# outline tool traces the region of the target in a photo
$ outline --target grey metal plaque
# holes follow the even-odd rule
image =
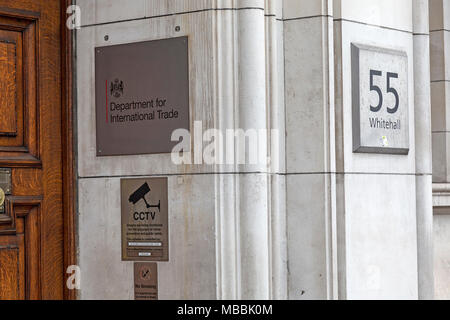
[[[135,300],[158,300],[158,282],[157,265],[156,263],[140,262],[136,262],[134,265],[134,292]]]
[[[409,154],[409,118],[408,79],[408,58],[405,52],[386,49],[357,44],[352,44],[351,50],[352,56],[352,96],[353,118],[353,151],[359,153]]]
[[[96,120],[97,156],[169,153],[177,142],[171,142],[171,135],[174,130],[180,128],[189,129],[189,87],[188,64],[188,38],[183,37],[119,45],[95,48],[96,102]]]
[[[122,261],[169,261],[168,212],[168,193],[167,178],[145,178],[143,179],[121,179],[121,188],[122,256]]]

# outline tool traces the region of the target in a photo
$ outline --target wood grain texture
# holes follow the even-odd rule
[[[38,112],[37,93],[36,89],[37,81],[36,77],[38,68],[37,61],[37,20],[26,18],[18,19],[5,15],[0,15],[0,40],[6,41],[14,45],[14,92],[9,95],[13,96],[10,102],[6,102],[7,106],[8,112],[2,112],[8,119],[3,119],[0,123],[0,166],[41,167],[38,150],[39,137],[37,124]],[[3,129],[2,126],[7,121],[14,121],[13,129],[9,128]],[[3,79],[5,77],[4,73],[0,73]]]
[[[0,246],[0,300],[13,300],[19,298],[19,287],[18,283],[19,277],[18,267],[19,259],[19,252],[18,248],[10,248],[6,247],[2,248]]]
[[[16,264],[17,275],[15,285],[18,289],[15,297],[9,297],[12,299],[39,299],[42,297],[41,284],[41,271],[42,267],[41,252],[41,228],[40,224],[41,218],[41,209],[42,197],[38,196],[11,196],[7,198],[5,206],[7,211],[13,218],[10,225],[3,225],[0,231],[0,247],[7,248],[13,247],[18,249],[18,257]],[[11,268],[7,269],[2,267],[2,260],[0,260],[0,267],[4,272],[11,273]]]
[[[17,92],[16,79],[16,68],[17,64],[16,59],[16,44],[0,38],[0,75],[2,75],[0,78],[0,134],[4,134],[8,135],[16,134],[17,130],[16,121],[16,96]]]
[[[16,74],[23,77],[23,88],[16,89],[23,102],[18,104],[16,137],[0,137],[0,167],[12,167],[12,195],[7,197],[8,204],[7,210],[14,224],[0,226],[0,246],[15,245],[18,249],[18,258],[16,262],[18,274],[13,283],[20,289],[13,292],[17,299],[63,299],[65,291],[64,275],[66,260],[73,261],[74,253],[70,250],[65,250],[65,235],[70,228],[65,222],[65,214],[63,210],[63,152],[68,152],[63,136],[67,139],[64,128],[70,127],[71,120],[67,118],[68,97],[65,89],[67,84],[62,72],[66,73],[62,42],[62,8],[60,0],[0,0],[0,30],[12,30],[18,33],[17,46],[23,54],[16,62]],[[0,257],[0,269],[10,274],[12,269],[4,267]],[[74,171],[64,169],[65,176],[71,175]],[[70,163],[71,155],[64,157],[65,162]],[[73,201],[73,196],[65,196],[68,202]],[[5,287],[12,288],[13,284],[11,280]],[[73,184],[69,183],[67,188],[71,190]],[[71,202],[68,207],[73,206]]]
[[[2,89],[0,106],[1,104],[0,129],[0,144],[4,149],[1,151],[14,151],[8,148],[23,147],[24,142],[23,127],[23,77],[22,70],[23,72],[22,30],[25,26],[20,24],[18,26],[20,30],[0,30],[0,44],[8,45],[8,52],[2,52],[9,57],[4,56],[1,58],[3,66],[1,85]],[[12,20],[0,17],[0,23],[10,24]]]
[[[40,180],[41,174],[41,169],[32,168],[25,170],[18,168],[13,168],[11,178],[12,176],[12,184],[14,187],[14,195],[21,196],[38,196],[43,194],[43,184],[41,178]]]
[[[66,28],[65,23],[61,23],[61,40],[62,62],[62,78],[63,76],[62,86],[63,105],[62,112],[62,132],[63,154],[63,200],[64,222],[64,269],[71,265],[77,265],[76,252],[76,242],[75,197],[76,183],[74,145],[74,134],[73,130],[74,118],[72,101],[73,97],[73,87],[72,74],[73,58],[72,31]],[[73,4],[73,0],[61,0],[61,21],[65,21],[68,17],[65,8]],[[64,298],[72,300],[77,299],[77,290],[69,290],[65,285]],[[65,281],[69,275],[67,273]]]
[[[61,109],[62,98],[61,91],[61,49],[60,42],[61,34],[59,21],[60,7],[59,0],[48,1],[41,0],[41,17],[49,17],[44,23],[40,23],[39,58],[40,65],[39,74],[39,100],[41,106],[46,106],[48,110],[40,110],[39,116],[40,134],[40,153],[43,166],[42,172],[44,196],[44,200],[42,204],[43,217],[41,224],[42,258],[45,262],[42,266],[42,299],[62,299],[64,286],[64,258],[63,250],[64,246],[63,225],[62,190],[62,155],[61,124],[62,120]]]

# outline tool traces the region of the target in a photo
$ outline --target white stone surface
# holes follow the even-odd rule
[[[94,47],[180,36],[188,36],[189,40],[191,132],[195,121],[203,121],[203,132],[214,127],[221,129],[224,134],[226,129],[239,128],[265,129],[265,79],[264,56],[255,60],[256,52],[264,51],[264,33],[259,33],[260,37],[253,37],[254,28],[248,29],[247,25],[259,25],[260,30],[264,30],[264,17],[262,12],[249,10],[235,12],[222,11],[219,18],[228,24],[235,16],[243,21],[238,24],[242,30],[235,39],[230,25],[224,25],[224,30],[219,47],[215,47],[216,43],[213,29],[216,14],[209,12],[197,13],[146,20],[134,21],[83,28],[77,33],[78,45],[77,51],[78,89],[78,131],[86,133],[78,136],[78,147],[79,157],[78,170],[80,176],[112,176],[131,174],[173,174],[197,172],[214,172],[217,168],[210,165],[190,165],[178,166],[173,164],[169,154],[110,157],[95,157],[96,138],[95,133],[95,88]],[[248,63],[221,65],[225,59],[234,59],[233,55],[227,56],[234,40],[241,40],[241,53],[239,57],[243,63],[246,58]],[[267,171],[267,166],[263,164],[242,166],[238,168],[233,165],[221,166],[218,170],[227,172],[244,171]],[[215,71],[215,62],[225,69],[222,74],[230,72],[231,79],[227,83],[225,75],[219,83],[224,85],[223,89],[215,87],[217,83]],[[245,30],[249,30],[249,37],[257,46],[246,46]],[[166,28],[170,24],[181,25],[181,31],[177,33],[173,28]],[[239,94],[240,101],[228,100],[235,94]],[[243,110],[252,116],[244,121]],[[239,81],[239,87],[235,93],[234,81]],[[235,112],[231,112],[233,103],[237,103]],[[109,40],[105,42],[104,35],[109,35]],[[256,122],[255,114],[261,118]],[[206,32],[198,32],[198,30],[209,30]],[[219,95],[210,95],[215,91]],[[232,38],[226,38],[231,33]],[[240,75],[240,80],[234,77]],[[252,111],[252,108],[262,109]],[[230,121],[224,122],[227,117]]]
[[[265,0],[241,0],[237,1],[229,0],[218,0],[214,1],[210,0],[131,0],[76,0],[77,5],[81,7],[82,15],[81,22],[83,26],[136,19],[140,19],[148,17],[154,17],[178,14],[185,14],[196,11],[211,11],[217,9],[221,9],[258,8],[265,9]],[[274,2],[271,7],[270,13],[275,13],[281,11],[277,7],[276,0],[268,0]],[[124,9],[124,1],[126,1],[126,9]]]
[[[241,265],[238,275],[238,280],[239,284],[237,297],[240,299],[253,299],[264,300],[270,298],[269,275],[269,269],[270,259],[269,255],[268,222],[268,203],[266,198],[262,196],[266,191],[268,186],[267,175],[238,175],[239,191],[238,203],[239,207],[237,223],[239,227],[237,228],[238,244],[237,253],[239,261]]]
[[[195,15],[175,16],[156,19],[135,21],[116,24],[111,24],[94,27],[82,28],[77,34],[78,109],[78,131],[85,133],[78,136],[78,168],[80,176],[102,176],[134,174],[161,174],[191,172],[200,170],[194,166],[177,166],[172,163],[170,154],[109,157],[96,157],[95,100],[95,70],[94,47],[180,36],[189,36],[189,60],[191,123],[193,129],[193,120],[204,120],[204,130],[212,126],[213,117],[212,110],[213,98],[207,93],[213,91],[213,67],[208,57],[213,56],[212,46],[213,36],[211,32],[196,32],[197,28],[211,30],[212,13],[200,13]],[[177,34],[173,28],[167,28],[168,23],[182,26],[182,31]],[[109,41],[104,40],[104,35],[109,35]]]
[[[450,2],[447,0],[429,0],[430,10],[430,29],[431,31],[435,30],[450,29],[450,19],[448,18],[450,13]]]
[[[434,261],[435,283],[435,299],[444,300],[450,300],[450,214],[434,215]]]
[[[350,43],[357,43],[407,52],[408,59],[409,115],[410,140],[415,142],[413,37],[410,33],[347,21],[335,21],[335,29],[336,114],[336,141],[337,171],[344,174],[337,177],[336,205],[339,288],[339,297],[349,299],[418,299],[417,266],[417,238],[415,189],[415,148],[413,143],[408,155],[356,154],[352,152],[351,89]],[[368,10],[381,13],[389,2],[361,1],[360,5],[352,1],[345,1],[343,8],[348,5],[360,17]],[[343,18],[377,25],[395,27],[388,22],[395,20],[399,10],[384,11],[390,13],[377,17],[383,21],[371,21],[376,15],[369,16],[364,20],[352,15],[344,10],[341,14]],[[404,26],[396,26],[409,31],[410,27],[406,22],[408,12],[398,19],[396,23],[405,22]],[[409,7],[405,4],[402,10]]]
[[[434,295],[433,266],[433,242],[432,238],[433,232],[432,186],[432,162],[431,155],[432,145],[431,130],[430,68],[430,39],[428,34],[429,26],[429,0],[413,0],[414,58],[414,72],[415,120],[416,172],[416,207],[417,239],[418,281],[418,298],[424,300],[433,299]]]
[[[449,182],[449,169],[448,153],[449,151],[448,132],[450,128],[450,114],[448,111],[450,104],[450,85],[448,81],[450,78],[450,52],[448,44],[450,43],[450,34],[448,27],[450,24],[450,15],[449,17],[450,4],[448,0],[430,0],[430,48],[431,82],[432,123],[433,137],[433,182]]]
[[[285,24],[285,59],[286,69],[285,73],[286,125],[287,134],[286,141],[287,173],[312,172],[324,172],[328,170],[328,151],[332,142],[328,138],[331,122],[325,118],[328,112],[333,113],[329,108],[330,100],[326,93],[333,89],[324,80],[324,70],[327,66],[328,53],[322,42],[327,33],[326,23],[329,19],[325,17],[288,21]],[[314,52],[310,51],[315,48]]]
[[[334,9],[334,19],[342,19],[365,23],[380,26],[412,32],[412,0],[406,0],[336,0],[333,1]]]
[[[288,252],[288,285],[289,298],[295,300],[326,299],[328,295],[328,269],[331,263],[326,251],[331,249],[326,234],[329,222],[326,215],[327,194],[325,192],[327,175],[319,174],[287,175],[287,230]]]
[[[450,173],[448,169],[450,165],[450,159],[449,155],[450,147],[450,132],[435,132],[432,134],[433,156],[433,183],[443,183],[448,182],[450,177],[449,175]]]
[[[159,299],[216,299],[216,293],[214,185],[214,177],[209,174],[199,176],[171,176],[168,181],[169,199],[169,262],[158,262]],[[120,179],[121,178],[81,179],[79,185],[79,237],[80,257],[79,262],[82,274],[81,291],[81,299],[133,299],[133,262],[121,262]]]
[[[83,28],[77,32],[77,96],[79,200],[79,245],[82,274],[81,299],[133,299],[132,262],[120,262],[120,178],[152,175],[169,177],[170,262],[158,264],[160,299],[280,299],[284,298],[297,299],[413,299],[418,298],[416,202],[423,188],[416,189],[416,173],[427,174],[427,157],[417,168],[414,141],[420,141],[425,136],[416,137],[414,74],[413,12],[411,0],[238,0],[139,0],[127,1],[126,10],[121,0],[77,0],[82,9]],[[267,143],[267,154],[278,154],[281,165],[235,166],[174,166],[169,155],[149,155],[95,158],[95,134],[94,47],[171,37],[189,36],[189,46],[191,122],[203,119],[205,128],[270,128],[280,130],[279,150],[275,151],[273,140]],[[411,151],[407,156],[356,154],[352,152],[351,87],[350,46],[353,42],[405,51],[408,55],[410,130]]]
[[[409,115],[409,141],[415,141],[414,124],[414,98],[413,43],[412,34],[344,21],[335,22],[335,29],[336,57],[336,68],[343,73],[338,76],[339,81],[336,85],[338,123],[337,132],[339,142],[336,147],[338,155],[337,162],[337,172],[405,173],[414,174],[415,170],[415,146],[411,144],[409,154],[405,156],[381,154],[353,154],[352,135],[352,116],[351,55],[351,43],[359,43],[384,48],[393,49],[406,52],[408,57]]]
[[[433,205],[435,213],[438,211],[444,210],[446,213],[446,207],[450,207],[450,184],[446,183],[433,183],[432,187],[433,189]]]
[[[123,299],[134,299],[133,282],[133,263],[121,261],[121,230],[120,207],[120,180],[106,179],[96,179],[94,180],[79,180],[78,191],[79,214],[78,219],[79,256],[78,263],[81,269],[81,283],[80,298],[87,300],[98,299],[102,300]]]
[[[291,5],[300,5],[296,8],[302,10],[306,17],[285,21],[285,66],[286,138],[287,188],[286,195],[288,247],[288,289],[289,299],[337,299],[337,287],[335,241],[336,233],[334,229],[333,215],[335,211],[334,192],[335,194],[334,174],[328,174],[335,171],[334,89],[333,48],[333,22],[331,17],[321,16],[320,12],[313,13],[306,10],[305,6],[310,5],[309,9],[315,10],[319,8],[322,13],[328,13],[330,1],[302,2],[291,2]],[[285,12],[285,19],[287,14],[296,14],[293,8]]]
[[[418,295],[417,274],[417,266],[416,207],[415,202],[411,200],[411,195],[415,195],[415,176],[377,175],[345,175],[345,199],[338,199],[345,202],[345,215],[346,253],[346,287],[348,299],[417,299]]]
[[[278,137],[270,139],[270,153],[271,157],[270,168],[270,173],[285,173],[286,164],[285,157],[285,110],[284,87],[284,23],[276,18],[267,16],[266,19],[266,48],[267,82],[266,90],[267,94],[267,112],[270,117],[270,129],[278,130]],[[270,234],[271,241],[269,246],[271,263],[271,277],[270,282],[272,299],[287,299],[288,295],[287,290],[287,251],[286,228],[286,179],[284,175],[279,174],[275,174],[270,177],[270,193],[268,197],[270,204]],[[274,1],[280,8],[281,6],[281,1]]]
[[[289,296],[288,293],[288,243],[287,238],[286,193],[286,177],[281,175],[273,175],[271,178],[271,196],[270,201],[271,217],[271,241],[270,245],[271,271],[271,288],[272,293],[271,298],[277,300],[287,300]]]
[[[314,1],[308,0],[279,0],[283,2],[283,9],[284,13],[283,18],[286,19],[292,19],[319,16],[332,15],[332,8],[330,4],[332,2],[328,0],[318,0]]]
[[[431,82],[431,94],[432,124],[432,128],[433,132],[442,132],[449,131],[450,127],[450,110],[448,110],[448,106],[450,106],[450,82],[438,81],[440,82]]]
[[[450,30],[446,31],[436,31],[430,32],[430,52],[431,56],[430,60],[431,66],[431,81],[435,81],[450,80]]]
[[[147,5],[147,0],[137,0],[127,1],[126,9],[124,9],[123,0],[76,0],[76,4],[81,8],[81,22],[82,26],[105,23],[115,21],[119,21],[142,18],[145,16]]]
[[[265,0],[265,14],[267,15],[271,15],[275,16],[276,19],[282,19],[283,11],[283,0]]]
[[[282,243],[285,236],[280,229],[284,227],[283,217],[278,217],[277,210],[284,210],[284,202],[277,204],[278,196],[272,201],[268,200],[271,181],[265,173],[268,169],[267,164],[228,166],[217,165],[177,166],[171,163],[170,155],[122,156],[95,158],[95,130],[94,47],[187,35],[189,39],[191,125],[196,120],[204,120],[203,129],[218,128],[266,129],[268,125],[266,95],[272,102],[270,111],[275,117],[270,123],[271,128],[284,130],[279,110],[283,105],[283,85],[266,86],[265,24],[273,22],[273,53],[268,55],[275,67],[270,73],[271,79],[280,77],[282,70],[276,67],[283,64],[281,34],[283,25],[272,16],[265,17],[262,10],[244,8],[253,5],[251,1],[241,1],[242,10],[212,10],[85,27],[77,32],[78,119],[78,165],[81,189],[86,189],[85,197],[80,197],[80,211],[84,210],[79,226],[80,233],[87,232],[86,239],[80,243],[80,262],[95,275],[102,267],[95,264],[88,241],[98,241],[87,231],[99,228],[113,229],[112,223],[105,222],[105,226],[99,226],[92,215],[98,210],[89,206],[91,202],[87,196],[98,196],[103,198],[118,197],[118,190],[111,187],[107,195],[102,188],[103,179],[118,181],[123,177],[142,175],[169,175],[170,209],[172,235],[181,236],[188,231],[196,235],[173,239],[170,250],[171,260],[159,273],[160,282],[160,298],[210,299],[219,298],[252,298],[266,299],[275,296],[286,296],[285,288],[278,286],[275,294],[271,294],[272,282],[271,257],[275,257],[273,276],[278,279],[286,276],[285,263],[278,263],[285,253]],[[83,297],[130,297],[129,292],[120,296],[116,290],[123,292],[122,287],[130,288],[129,280],[125,279],[108,295],[101,295],[103,283],[93,281]],[[272,252],[269,246],[272,221],[280,240],[278,248]],[[175,178],[193,180],[195,185],[184,189],[171,182]],[[118,19],[112,11],[119,11],[118,4],[111,4],[111,12],[105,13],[106,21]],[[240,172],[261,172],[261,174],[225,175],[213,175],[214,172]],[[283,180],[273,184],[282,198]],[[179,218],[187,210],[192,210],[192,220]],[[105,259],[111,264],[120,257],[109,254]],[[282,166],[269,168],[273,172],[284,170]],[[180,32],[175,32],[174,25],[180,26]],[[206,211],[197,213],[193,208]],[[273,212],[275,219],[268,217]],[[168,13],[163,6],[160,10]]]
[[[430,67],[429,58],[430,54],[429,45],[429,37],[426,35],[414,35],[414,69],[415,74],[414,78],[415,120],[415,126],[416,132],[415,136],[416,158],[416,172],[418,173],[430,175],[432,172],[431,142],[432,122],[431,100],[433,95],[430,82]]]

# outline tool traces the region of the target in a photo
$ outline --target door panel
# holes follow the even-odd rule
[[[21,97],[16,94],[23,90],[19,87],[22,82],[20,73],[17,73],[17,69],[18,65],[21,61],[21,48],[19,47],[21,43],[21,35],[19,32],[15,32],[0,30],[0,73],[2,76],[2,80],[0,83],[0,136],[7,135],[13,136],[17,135],[17,104],[21,103],[16,99]]]
[[[36,90],[38,83],[38,67],[37,62],[39,50],[35,41],[38,37],[37,30],[38,19],[21,19],[8,17],[0,13],[0,88],[7,89],[1,93],[0,111],[2,115],[0,119],[0,166],[4,163],[8,166],[13,164],[22,166],[33,167],[41,164],[38,153],[39,147],[38,116],[37,109],[39,101]]]
[[[6,197],[3,212],[0,212],[0,299],[63,299],[63,276],[64,232],[62,202],[62,179],[61,108],[62,104],[61,89],[61,47],[60,0],[0,0],[0,168],[11,168],[9,177],[0,177],[0,181],[5,179],[11,181],[11,187],[5,191]]]
[[[19,273],[18,266],[20,266],[19,257],[19,251],[18,247],[14,246],[10,246],[8,247],[0,247],[0,261],[2,261],[2,267],[0,270],[0,296],[4,299],[14,299],[19,296]]]

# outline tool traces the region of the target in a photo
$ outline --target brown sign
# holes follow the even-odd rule
[[[121,208],[122,230],[122,260],[127,261],[169,261],[169,256],[168,251],[169,247],[168,226],[168,193],[167,178],[149,178],[145,179],[121,179]]]
[[[134,292],[135,300],[158,300],[158,286],[157,263],[145,263],[139,262],[134,264]]]
[[[172,131],[181,128],[189,130],[189,88],[188,65],[188,37],[167,39],[95,48],[95,51],[97,156],[169,153],[178,142],[171,142]]]

